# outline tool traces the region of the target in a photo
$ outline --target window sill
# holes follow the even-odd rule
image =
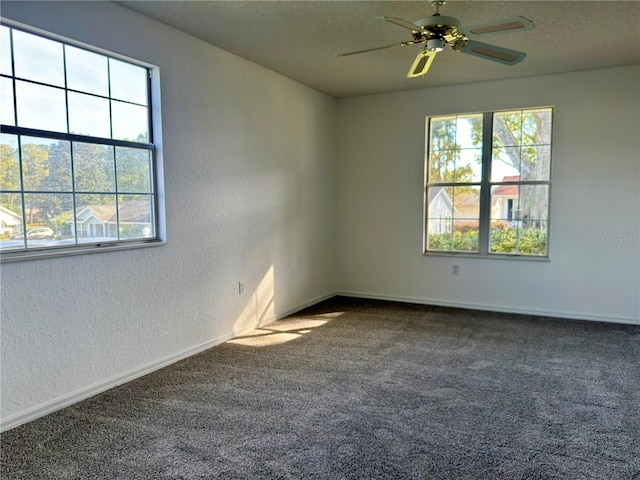
[[[154,240],[150,241],[138,242],[94,244],[85,245],[68,248],[46,248],[39,250],[12,252],[4,252],[0,253],[0,263],[8,263],[21,261],[46,259],[79,255],[100,253],[162,246],[166,244],[166,241],[160,240]]]
[[[460,252],[447,252],[428,251],[423,252],[423,256],[428,257],[466,258],[489,260],[506,260],[519,261],[542,262],[550,262],[550,258],[547,256],[534,256],[514,254],[479,254]]]

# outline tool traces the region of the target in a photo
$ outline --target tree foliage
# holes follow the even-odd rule
[[[74,193],[76,197],[76,206],[115,204],[116,195],[119,194],[119,201],[127,201],[133,193],[151,194],[151,172],[149,152],[143,149],[64,141],[41,140],[23,136],[19,151],[17,143],[10,140],[17,137],[4,136],[0,146],[0,176],[2,192],[2,206],[20,214],[22,209],[20,166],[22,167],[22,188],[24,192],[24,213],[28,224],[45,224],[58,230],[73,217]],[[20,165],[19,152],[23,160]]]
[[[20,191],[20,169],[17,149],[11,145],[4,142],[0,144],[0,188],[4,191],[8,191],[8,193],[3,193],[2,198],[2,205],[17,214],[21,214],[20,194],[15,192]]]
[[[547,241],[546,230],[535,228],[520,228],[508,225],[504,222],[494,222],[491,229],[490,246],[490,251],[494,253],[542,255],[546,254],[546,247]],[[430,250],[442,251],[473,252],[478,252],[478,229],[465,231],[457,231],[450,233],[430,234],[428,238],[428,245]]]
[[[472,182],[474,173],[472,164],[463,162],[461,157],[463,147],[459,141],[459,122],[466,122],[474,126],[479,122],[472,116],[463,118],[453,117],[432,120],[431,125],[429,149],[430,154],[429,163],[429,182],[434,183],[465,183]],[[475,158],[475,163],[480,164],[481,159],[478,154]],[[478,144],[473,146],[478,148]]]

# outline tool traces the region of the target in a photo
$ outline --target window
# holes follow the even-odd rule
[[[548,243],[551,157],[552,107],[523,110],[429,117],[427,121],[426,194],[425,253],[475,254],[486,256],[507,256],[548,257]]]
[[[105,247],[126,247],[159,241],[156,187],[156,165],[151,118],[151,70],[145,66],[3,25],[0,29],[1,56],[0,61],[0,244],[3,260],[28,256],[34,252],[55,254]]]

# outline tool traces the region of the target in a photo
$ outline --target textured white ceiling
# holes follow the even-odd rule
[[[458,18],[462,26],[520,15],[534,21],[536,27],[534,31],[486,36],[484,42],[527,52],[527,58],[517,66],[507,66],[447,49],[435,59],[430,71],[425,77],[410,79],[404,78],[421,46],[399,47],[347,57],[334,57],[338,53],[403,42],[410,39],[411,31],[375,18],[379,16],[395,16],[411,21],[431,16],[434,10],[429,1],[192,1],[122,1],[118,3],[335,97],[344,97],[435,86],[581,70],[640,63],[640,1],[449,1],[441,10],[441,14]],[[615,88],[615,78],[612,83],[602,88]]]

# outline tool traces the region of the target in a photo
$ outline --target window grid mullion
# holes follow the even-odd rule
[[[152,73],[150,69],[147,69],[147,111],[149,139],[149,143],[153,143],[154,140],[152,124],[152,106],[151,89],[151,85]]]
[[[479,246],[479,252],[482,256],[488,254],[490,248],[489,244],[490,240],[491,220],[491,189],[490,185],[492,152],[493,128],[493,114],[488,112],[483,114],[482,145],[482,174],[480,194],[479,232],[478,236]]]
[[[447,187],[454,187],[477,186],[481,186],[483,182],[435,182],[433,183],[428,183],[429,188],[430,187],[440,187],[438,186]]]
[[[17,135],[18,145],[18,157],[19,163],[20,185],[21,190],[20,195],[21,208],[23,241],[23,245],[26,250],[27,246],[27,236],[26,207],[24,189],[24,185],[23,170],[21,137]]]
[[[116,227],[117,239],[120,240],[119,209],[119,186],[118,171],[117,150],[115,146],[113,146],[114,171],[114,180],[115,202],[115,209]]]
[[[50,84],[43,82],[26,78],[20,77],[13,75],[0,74],[0,77],[7,78],[12,78],[17,81],[56,89],[61,90],[67,90],[72,93],[76,93],[93,97],[103,99],[109,100],[111,97],[90,92],[64,87],[63,86]],[[116,101],[130,105],[138,106],[142,107],[149,108],[149,105],[133,102],[128,100],[116,99]]]
[[[62,43],[63,51],[63,66],[64,88],[65,97],[66,117],[66,128],[67,126],[66,132],[71,133],[70,129],[69,108],[69,95],[67,78],[66,57],[66,46]]]
[[[20,203],[22,223],[23,244],[23,248],[27,249],[26,245],[27,237],[26,232],[27,230],[25,202],[24,195],[24,184],[22,158],[21,137],[16,134],[17,144],[19,177],[20,189]],[[15,73],[15,63],[13,29],[9,27],[9,37],[11,61],[11,78],[13,89],[13,98],[12,98],[14,110],[14,123],[17,127],[18,123],[17,95]]]
[[[74,141],[84,143],[107,145],[113,145],[132,148],[151,150],[155,147],[149,143],[136,142],[125,140],[112,139],[101,137],[96,137],[84,135],[27,128],[25,127],[18,127],[6,125],[2,125],[1,132],[4,133],[59,140],[68,141]]]
[[[113,140],[113,109],[112,104],[113,100],[111,97],[111,63],[110,59],[107,59],[107,80],[108,94],[109,116],[110,132],[110,136]],[[114,158],[115,160],[115,155]]]
[[[73,140],[70,144],[70,151],[71,173],[72,203],[74,243],[76,244],[78,243],[77,220],[77,210],[75,180],[74,155],[74,143]]]
[[[17,126],[18,124],[17,94],[16,88],[15,67],[14,45],[13,36],[13,29],[10,28],[9,31],[10,46],[11,64],[11,72],[12,76],[11,79],[13,87],[13,95],[14,119],[14,125]]]

